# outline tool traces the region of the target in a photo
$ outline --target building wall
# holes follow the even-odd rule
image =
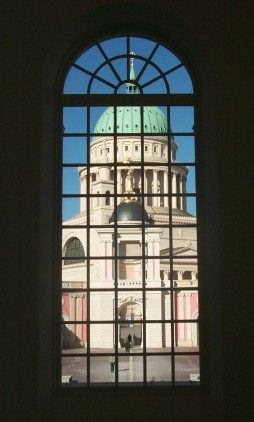
[[[107,395],[91,392],[80,398],[73,396],[64,399],[60,396],[48,397],[42,401],[37,399],[43,396],[38,380],[39,367],[44,377],[43,384],[51,383],[47,373],[47,364],[39,349],[39,331],[47,320],[47,309],[43,310],[39,320],[39,300],[41,296],[39,270],[46,281],[49,270],[39,260],[39,243],[44,237],[39,228],[40,181],[42,82],[42,69],[48,54],[61,33],[68,44],[69,28],[88,12],[104,5],[104,1],[85,2],[81,0],[72,1],[4,2],[5,23],[2,34],[6,54],[2,58],[4,106],[2,110],[6,124],[1,150],[3,160],[2,169],[3,221],[2,242],[6,253],[1,270],[4,302],[3,325],[3,347],[7,357],[4,361],[5,379],[3,384],[5,420],[67,420],[71,417],[79,421],[84,414],[88,420],[101,421],[107,414],[107,420],[114,420],[115,412],[128,415],[128,419],[146,420],[147,416],[163,420],[205,420],[208,415],[216,421],[250,420],[249,413],[253,407],[251,399],[252,338],[249,325],[253,316],[253,303],[250,291],[252,280],[252,261],[246,259],[246,245],[251,229],[248,218],[251,207],[250,165],[252,139],[250,107],[250,85],[251,24],[252,6],[250,2],[170,1],[157,0],[156,5],[152,1],[120,2],[123,9],[117,17],[118,21],[131,22],[133,15],[137,21],[146,15],[147,31],[160,19],[167,19],[176,34],[180,31],[183,51],[191,51],[199,45],[199,61],[208,63],[211,92],[206,98],[208,108],[213,111],[211,125],[211,142],[205,155],[207,168],[206,175],[210,201],[205,230],[206,246],[205,264],[212,270],[217,301],[211,303],[214,321],[209,330],[208,348],[218,339],[219,355],[209,357],[210,387],[201,394],[168,395],[168,393],[151,391],[139,394],[116,392]],[[120,1],[106,1],[107,8],[112,4],[111,18],[115,17]],[[107,21],[101,28],[101,34],[106,33],[109,25]],[[210,264],[209,254],[211,254],[215,268]],[[101,9],[99,13],[105,16],[105,10]],[[204,81],[200,78],[201,88]]]

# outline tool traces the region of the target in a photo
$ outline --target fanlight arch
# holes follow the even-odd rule
[[[65,85],[63,89],[64,93],[89,94],[99,93],[104,94],[113,94],[120,93],[122,87],[127,87],[127,93],[133,93],[138,92],[142,94],[149,93],[160,93],[167,94],[179,92],[184,93],[193,93],[193,86],[189,71],[185,62],[159,43],[148,39],[144,40],[151,43],[149,48],[143,56],[141,49],[138,53],[131,51],[131,48],[135,49],[135,41],[142,44],[143,37],[135,37],[126,37],[125,46],[123,42],[122,54],[110,54],[110,49],[105,47],[105,43],[111,42],[111,47],[113,52],[120,37],[116,37],[112,39],[99,41],[86,50],[81,52],[74,60],[69,68],[65,77]],[[71,79],[79,76],[83,81],[83,86],[81,92],[77,87],[70,90],[67,86],[66,82],[70,83]],[[180,91],[176,76],[183,73],[186,81],[186,88],[182,87]],[[131,64],[135,58],[135,65],[138,69],[137,74],[134,79],[131,69]],[[90,66],[89,59],[92,57],[95,63],[93,67]],[[163,56],[163,66],[160,64]]]

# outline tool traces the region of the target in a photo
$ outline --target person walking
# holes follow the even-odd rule
[[[115,368],[115,356],[110,356],[109,359],[110,366],[111,372],[114,372]]]
[[[134,333],[133,338],[133,347],[136,346],[137,342],[137,337]]]
[[[125,349],[127,355],[128,353],[129,355],[130,351],[132,344],[132,338],[130,332],[125,343]]]

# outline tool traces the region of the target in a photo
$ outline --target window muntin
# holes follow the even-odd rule
[[[194,115],[195,97],[188,73],[184,64],[169,50],[154,42],[134,37],[123,37],[100,42],[83,53],[72,64],[65,79],[63,99],[64,139],[83,139],[86,152],[72,154],[83,158],[69,164],[63,161],[63,170],[68,169],[67,183],[63,183],[63,200],[78,200],[81,213],[72,213],[73,217],[66,219],[63,214],[63,228],[70,226],[70,230],[85,230],[87,255],[77,283],[63,283],[63,292],[75,306],[74,319],[69,322],[69,336],[76,338],[74,343],[63,342],[63,362],[73,353],[81,359],[77,369],[79,385],[150,385],[148,384],[174,386],[192,383],[191,376],[199,373],[199,329],[197,263],[198,259],[196,227],[195,148]],[[136,214],[136,219],[118,220],[120,202],[136,200],[141,206],[141,217]],[[125,356],[124,338],[128,330],[139,339],[132,342],[131,355]],[[112,353],[115,358],[115,373],[106,375]],[[132,370],[132,376],[124,377],[121,371],[126,362]],[[111,211],[101,212],[92,204],[105,204]],[[192,364],[183,375],[186,356]],[[62,377],[70,369],[70,365],[62,364]],[[178,160],[179,143],[184,151]],[[161,369],[156,372],[154,366],[159,360]],[[95,377],[99,367],[102,372],[101,378]],[[134,154],[134,140],[140,154]],[[84,94],[98,94],[89,97]],[[103,94],[112,94],[109,98]],[[80,191],[76,188],[80,182]],[[95,152],[100,151],[99,157]]]

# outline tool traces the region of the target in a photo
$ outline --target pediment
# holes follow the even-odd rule
[[[173,255],[176,256],[192,256],[197,254],[197,250],[192,247],[193,246],[186,245],[186,246],[175,248],[173,250]],[[162,257],[165,256],[169,256],[170,252],[169,248],[164,248],[166,249],[161,250],[160,254]]]
[[[190,246],[183,246],[185,247],[181,247],[173,249],[173,255],[176,256],[186,256],[195,255],[197,254],[197,250]]]

